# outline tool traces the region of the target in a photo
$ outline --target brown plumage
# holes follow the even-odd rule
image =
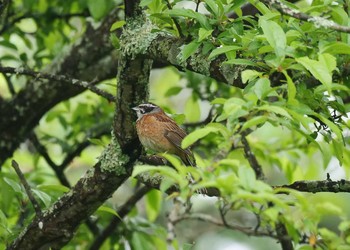
[[[136,123],[136,127],[139,138],[143,146],[152,150],[156,152],[165,152],[169,153],[174,154],[180,157],[184,164],[190,166],[196,166],[195,159],[192,152],[190,148],[182,149],[180,144],[186,135],[186,132],[176,124],[174,120],[165,114],[163,110],[158,106],[151,103],[147,103],[145,104],[141,104],[133,109],[137,112],[138,119]]]

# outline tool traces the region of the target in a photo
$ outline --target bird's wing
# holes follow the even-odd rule
[[[181,143],[185,136],[187,135],[185,131],[175,123],[176,122],[166,115],[162,116],[156,116],[156,118],[159,122],[163,122],[166,127],[164,134],[164,135],[170,143],[174,145],[179,151],[179,155],[183,162],[187,165],[196,166],[195,159],[193,154],[190,148],[183,149],[181,146]]]
[[[177,124],[173,123],[168,123],[168,129],[165,130],[165,134],[164,135],[168,140],[171,143],[182,153],[179,155],[186,165],[196,166],[195,159],[192,152],[189,148],[184,149],[181,147],[181,143],[184,138],[186,134],[183,129],[180,128]]]

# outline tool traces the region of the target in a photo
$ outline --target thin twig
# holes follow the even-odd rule
[[[7,83],[8,88],[10,93],[12,94],[10,95],[14,95],[16,94],[11,78],[5,74],[4,73],[4,77]]]
[[[185,37],[184,36],[183,34],[180,26],[176,19],[173,17],[171,17],[178,31],[181,38]],[[172,8],[171,4],[170,4],[169,0],[166,0],[166,3],[169,10],[173,9]]]
[[[276,226],[276,230],[277,236],[281,245],[282,249],[283,250],[292,250],[294,249],[293,244],[291,239],[288,235],[288,233],[286,227],[282,222],[278,222]]]
[[[226,217],[225,217],[228,211],[226,207],[225,201],[223,199],[222,202],[219,207],[219,210],[220,216],[224,226],[228,226],[228,221],[227,223]]]
[[[63,75],[58,75],[38,72],[30,69],[21,68],[5,67],[0,66],[0,72],[2,73],[6,73],[22,75],[26,75],[34,77],[34,78],[51,80],[56,81],[61,81],[82,87],[86,89],[88,89],[98,95],[103,97],[109,101],[111,102],[115,102],[115,97],[111,94],[100,89],[93,85],[99,81],[95,80],[90,82],[84,81],[77,79],[67,77],[69,76]]]
[[[71,186],[68,180],[64,174],[63,171],[63,169],[54,162],[53,161],[49,155],[45,146],[41,144],[34,132],[33,131],[30,137],[30,141],[31,141],[38,152],[45,160],[47,163],[54,171],[61,184],[67,187],[71,187]]]
[[[263,179],[264,177],[261,165],[258,162],[255,156],[251,150],[250,146],[246,138],[246,134],[247,133],[243,132],[241,138],[242,143],[244,147],[244,150],[246,157],[254,171],[258,179]]]
[[[270,5],[277,9],[279,12],[297,19],[309,22],[314,23],[315,26],[333,30],[346,33],[350,33],[350,27],[340,25],[331,20],[321,17],[314,17],[306,14],[298,10],[289,8],[288,6],[278,0],[262,0],[261,2],[266,3],[264,4]]]
[[[232,225],[226,224],[226,225],[221,221],[209,215],[205,214],[198,213],[196,214],[184,214],[176,218],[171,222],[175,224],[177,223],[184,220],[197,220],[210,223],[215,225],[218,226],[227,228],[232,230],[236,230],[246,234],[246,235],[253,236],[268,236],[273,238],[278,239],[277,235],[273,234],[270,232],[258,231],[256,232],[254,228],[249,227],[245,227],[237,225]],[[290,236],[285,236],[288,237]]]
[[[64,160],[62,162],[59,166],[60,169],[64,170],[71,162],[74,158],[81,154],[82,151],[92,143],[87,139],[92,138],[99,138],[104,135],[106,135],[110,133],[110,123],[106,122],[107,123],[104,123],[99,126],[97,131],[88,131],[86,134],[88,135],[83,142],[77,145],[75,149],[68,153]]]
[[[195,11],[196,12],[200,11],[199,10],[199,7],[201,0],[197,0]]]
[[[12,160],[12,166],[15,170],[26,192],[28,197],[32,204],[34,208],[35,212],[38,217],[40,216],[42,212],[39,204],[35,198],[29,185],[19,167],[18,163],[14,160]]]

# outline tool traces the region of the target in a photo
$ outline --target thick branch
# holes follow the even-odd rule
[[[338,181],[325,180],[321,181],[298,181],[288,185],[272,186],[272,188],[276,190],[285,188],[290,189],[296,190],[302,192],[316,193],[325,192],[332,192],[336,193],[339,192],[346,193],[350,193],[350,181],[349,181],[343,179]],[[142,173],[136,177],[139,181],[148,186],[159,190],[162,179],[162,177],[158,175],[152,175],[148,173]],[[211,196],[220,196],[220,191],[216,188],[212,187],[208,187],[206,195]],[[149,164],[156,163],[161,161],[157,159],[156,160],[148,159],[143,157],[142,161]],[[177,187],[172,187],[167,190],[167,193],[171,193],[179,190]],[[278,193],[286,193],[284,189],[283,191],[278,191]]]
[[[130,173],[125,169],[130,169],[131,161],[119,162],[115,159],[116,164],[112,167],[116,170],[112,172],[106,172],[102,167],[106,163],[99,163],[93,168],[88,171],[69,192],[62,196],[58,201],[54,203],[50,209],[46,211],[40,216],[36,216],[32,222],[7,249],[22,249],[33,250],[46,248],[59,249],[71,239],[76,228],[98,208],[104,201],[110,197],[113,193],[126,179]],[[115,145],[110,145],[107,150],[111,151],[116,151]]]
[[[317,193],[322,192],[335,192],[333,193],[341,192],[350,193],[350,181],[349,181],[342,179],[338,181],[327,180],[319,181],[297,181],[293,183],[288,185],[277,186],[273,187],[276,189],[281,188],[288,188],[296,190],[303,192]]]
[[[242,83],[241,76],[241,72],[247,69],[247,66],[223,64],[226,59],[225,55],[212,59],[208,59],[209,54],[203,55],[200,50],[199,50],[191,56],[184,62],[181,59],[181,48],[186,44],[183,39],[179,38],[160,32],[150,45],[145,56],[159,62],[166,64],[170,64],[181,70],[190,70],[215,79],[233,86],[243,88],[246,86]]]

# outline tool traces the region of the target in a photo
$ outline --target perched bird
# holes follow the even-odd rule
[[[166,115],[164,111],[158,106],[154,104],[150,103],[145,103],[131,109],[136,111],[138,118],[136,122],[136,128],[139,139],[143,146],[156,152],[165,152],[177,155],[179,157],[180,157],[184,164],[188,166],[196,166],[195,159],[193,154],[190,148],[183,149],[181,146],[181,142],[187,134],[183,129],[179,127],[173,119]]]

